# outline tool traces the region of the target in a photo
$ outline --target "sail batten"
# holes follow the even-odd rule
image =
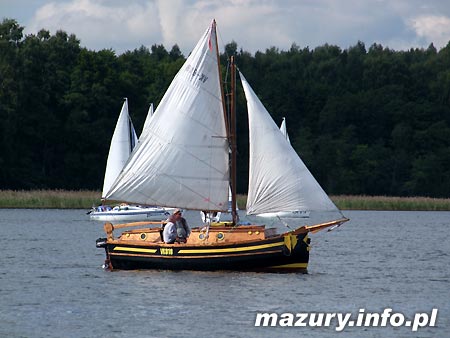
[[[252,215],[256,214],[297,211],[337,211],[338,209],[323,190],[302,161],[273,120],[242,74],[239,73],[247,101],[249,124],[250,157],[249,162],[249,184],[247,202],[247,214]]]
[[[217,63],[215,26],[212,24],[202,37],[172,82],[157,108],[146,131],[145,135],[136,147],[123,171],[107,194],[107,198],[136,203],[170,206],[196,210],[228,210],[229,169],[228,160],[228,143],[224,117],[220,78]]]

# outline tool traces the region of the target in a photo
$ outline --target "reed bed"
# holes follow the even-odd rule
[[[12,190],[0,190],[0,208],[44,208],[67,209],[83,209],[90,208],[94,205],[99,205],[101,193],[97,191],[81,190],[77,191],[55,190],[20,190],[16,191]]]
[[[45,208],[68,209],[88,209],[100,203],[101,191],[80,190],[78,191],[54,190],[21,190],[17,191],[11,190],[0,190],[0,208]],[[450,211],[450,199],[443,199],[424,197],[403,197],[342,195],[340,196],[330,196],[334,203],[342,210],[391,210],[398,211],[402,210],[406,211],[411,210],[436,211]],[[247,195],[238,194],[237,197],[238,208],[245,209]]]
[[[422,197],[400,197],[378,196],[367,196],[345,195],[338,196],[332,196],[330,197],[339,209],[344,210],[379,210],[402,211],[450,211],[450,199]],[[237,202],[240,209],[245,209],[246,201],[246,195],[237,195]]]
[[[340,196],[332,196],[331,198],[336,205],[342,210],[381,210],[404,211],[411,211],[415,210],[420,211],[450,211],[450,198],[411,197],[401,197],[379,196],[362,196],[342,195]]]

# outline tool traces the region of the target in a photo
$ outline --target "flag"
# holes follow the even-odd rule
[[[212,41],[212,34],[214,30],[215,32],[215,22],[213,19],[213,21],[210,28],[208,40],[208,45],[209,49],[212,53],[213,50]]]
[[[212,33],[212,30],[210,30],[208,41],[208,46],[210,51],[212,52],[213,50],[211,37]]]

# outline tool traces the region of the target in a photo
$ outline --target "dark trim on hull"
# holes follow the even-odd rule
[[[251,271],[264,271],[283,272],[287,271],[306,272],[309,258],[309,239],[306,234],[296,235],[297,243],[292,249],[287,247],[283,236],[239,245],[212,245],[198,246],[172,245],[163,245],[144,246],[110,243],[106,244],[107,262],[111,269],[133,270],[140,269],[183,270],[213,271],[218,270]]]

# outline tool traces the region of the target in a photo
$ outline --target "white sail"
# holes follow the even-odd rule
[[[272,212],[289,212],[301,210],[310,211],[334,211],[338,210],[311,174],[290,144],[286,140],[269,114],[241,73],[239,73],[247,101],[249,124],[250,157],[249,164],[249,185],[247,201],[247,214],[251,215]]]
[[[283,116],[282,124],[281,122],[280,130],[288,142],[290,143],[289,135],[288,135],[287,131],[285,118]]]
[[[125,98],[113,135],[110,146],[105,173],[103,188],[102,193],[102,197],[103,199],[123,168],[137,142],[137,136],[129,115],[128,108],[128,100]]]
[[[214,21],[204,34],[174,79],[157,108],[144,137],[133,152],[129,161],[106,197],[110,199],[153,205],[161,205],[200,210],[217,210],[226,211],[228,207],[229,169],[229,153],[218,65],[216,42],[215,22]]]
[[[153,116],[154,111],[153,104],[154,103],[152,103],[149,108],[146,118],[144,123],[142,132],[140,137],[143,137],[148,131],[151,119]]]

